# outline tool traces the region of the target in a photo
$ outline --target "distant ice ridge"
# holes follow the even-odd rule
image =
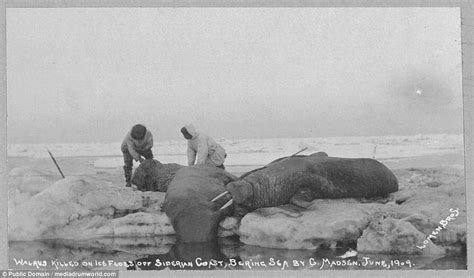
[[[401,158],[437,154],[462,153],[464,149],[463,134],[433,134],[431,135],[396,136],[346,137],[302,138],[240,139],[230,139],[222,138],[217,140],[226,150],[228,154],[226,165],[258,165],[265,164],[277,158],[293,154],[306,147],[308,149],[301,154],[308,154],[320,151],[326,151],[330,156],[349,157],[374,157],[378,159]],[[96,160],[95,167],[100,168],[116,167],[122,164],[120,147],[120,143],[81,143],[69,144],[10,144],[7,149],[8,157],[29,157],[33,158],[48,157],[47,148],[51,150],[56,157],[66,157],[91,156],[104,157]],[[156,141],[153,150],[156,158],[165,163],[175,163],[186,164],[186,140],[181,140]]]

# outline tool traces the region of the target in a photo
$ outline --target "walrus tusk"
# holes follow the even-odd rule
[[[230,200],[223,206],[219,209],[219,211],[224,209],[233,204],[233,199]]]
[[[228,193],[230,192],[228,191],[226,191],[222,193],[217,196],[210,201],[213,202],[219,199]]]

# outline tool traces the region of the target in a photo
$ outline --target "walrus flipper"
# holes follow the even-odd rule
[[[325,178],[316,174],[306,175],[306,180],[305,185],[300,188],[290,199],[290,203],[295,205],[299,207],[305,208],[309,207],[312,203],[312,201],[318,198],[329,195],[327,193],[334,191],[335,188],[333,184]]]

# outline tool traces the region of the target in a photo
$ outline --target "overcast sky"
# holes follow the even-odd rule
[[[83,8],[49,9],[7,9],[7,85],[8,139],[10,143],[42,142],[119,142],[135,122],[145,124],[153,133],[156,141],[181,138],[179,130],[183,124],[190,123],[216,138],[248,138],[401,135],[432,133],[462,133],[462,90],[460,22],[459,8],[132,8]]]

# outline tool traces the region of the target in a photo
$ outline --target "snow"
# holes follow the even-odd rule
[[[75,239],[114,236],[141,236],[174,234],[174,231],[166,215],[156,210],[164,199],[164,193],[156,192],[145,192],[135,191],[129,188],[90,178],[67,177],[52,184],[30,198],[15,204],[10,204],[8,221],[9,240],[27,240],[57,238]],[[18,172],[15,168],[12,172]]]
[[[103,158],[97,159],[94,163],[94,167],[98,169],[104,168],[103,169],[111,168],[115,168],[119,167],[124,164],[123,159],[122,159],[118,157],[113,157],[115,158]]]
[[[320,244],[352,241],[356,240],[367,226],[370,220],[368,211],[377,209],[372,204],[360,204],[350,200],[315,200],[312,206],[307,210],[300,212],[292,212],[281,207],[261,208],[253,212],[249,213],[242,218],[239,230],[240,240],[246,244],[272,248],[295,249],[318,249]]]
[[[9,204],[9,207],[13,207],[20,203],[27,201],[30,197],[42,191],[51,185],[57,178],[49,172],[42,172],[25,167],[18,167],[10,171],[8,182],[9,188],[9,196],[8,200]]]
[[[301,138],[253,139],[219,139],[218,142],[225,148],[228,156],[224,165],[264,165],[277,158],[294,154],[302,149],[307,148],[302,154],[309,154],[314,152],[323,151],[334,157],[366,157],[384,160],[437,154],[438,155],[450,153],[462,153],[464,149],[463,144],[463,135],[455,134],[435,134],[431,135],[393,136],[351,137]],[[48,157],[47,148],[57,157],[80,157],[87,156],[98,157],[93,166],[97,168],[115,168],[123,166],[122,154],[120,150],[120,143],[72,143],[70,144],[9,144],[7,150],[8,156],[15,157],[43,158]],[[187,164],[186,152],[187,142],[183,140],[156,141],[153,150],[156,159],[164,163],[170,163]]]

